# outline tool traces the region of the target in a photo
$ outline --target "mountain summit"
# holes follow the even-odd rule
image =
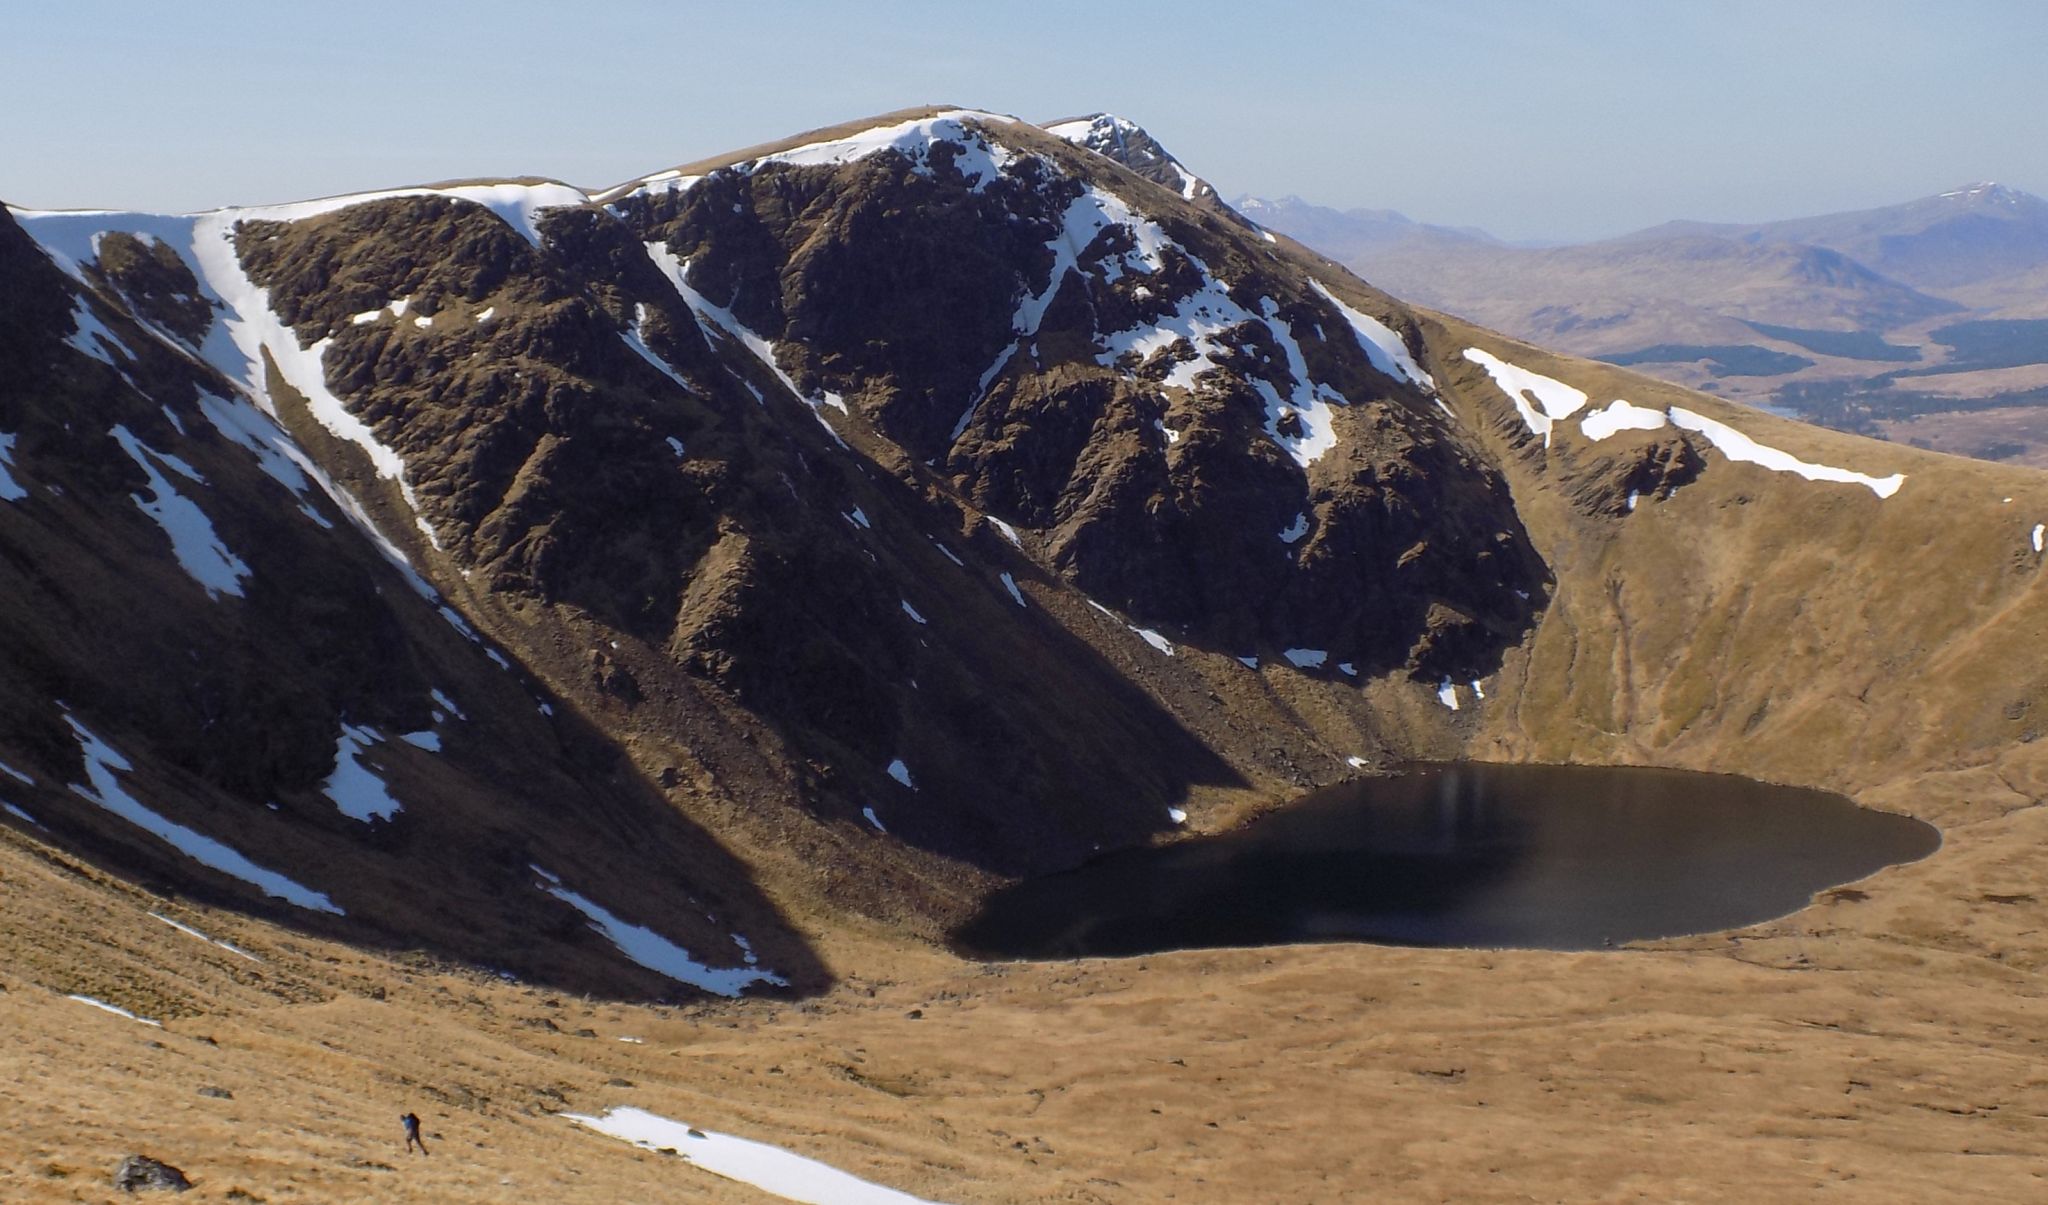
[[[1189,171],[1146,131],[1134,123],[1109,113],[1098,113],[1083,117],[1048,123],[1044,127],[1048,132],[1116,161],[1140,175],[1174,191],[1190,202],[1216,201],[1217,195],[1213,187]]]

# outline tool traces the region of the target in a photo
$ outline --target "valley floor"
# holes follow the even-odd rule
[[[2033,1200],[2048,1194],[2047,905],[2037,893],[2048,856],[2048,813],[2031,806],[1953,828],[1941,853],[1824,897],[1794,918],[1739,933],[1591,954],[1300,947],[989,967],[855,937],[826,948],[847,976],[822,999],[651,1008],[588,1000],[410,956],[367,953],[138,891],[10,830],[0,841],[0,1200],[104,1201],[122,1156],[142,1151],[181,1167],[196,1184],[186,1201],[345,1202],[767,1200],[751,1189],[577,1127],[556,1114],[633,1105],[698,1126],[770,1142],[921,1197],[954,1202],[1807,1200]],[[406,1156],[397,1118],[419,1112],[432,1155]],[[156,1028],[66,998],[76,993],[163,1021]],[[253,955],[252,959],[159,922],[152,910]]]

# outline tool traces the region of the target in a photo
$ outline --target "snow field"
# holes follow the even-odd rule
[[[652,1151],[670,1150],[706,1172],[753,1186],[772,1196],[809,1205],[936,1205],[931,1202],[857,1178],[829,1165],[765,1143],[701,1129],[634,1107],[615,1107],[598,1116],[562,1113],[564,1119]]]

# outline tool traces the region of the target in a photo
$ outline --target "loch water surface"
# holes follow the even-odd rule
[[[1001,889],[954,937],[962,950],[980,956],[1034,958],[1140,954],[1174,949],[1342,941],[1404,945],[1583,949],[1740,927],[1796,912],[1818,892],[1930,854],[1940,846],[1939,831],[1915,819],[1863,809],[1838,795],[1727,776],[1642,768],[1420,762],[1392,776],[1358,780],[1320,791],[1233,832],[1107,855],[1079,868]]]

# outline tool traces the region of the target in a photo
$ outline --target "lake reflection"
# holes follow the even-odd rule
[[[1106,856],[1077,869],[998,891],[954,937],[963,950],[998,958],[1127,955],[1172,949],[1331,941],[1418,945],[1578,949],[1738,927],[1794,912],[1821,890],[1933,852],[1941,842],[1937,830],[1917,820],[1860,809],[1837,795],[1717,775],[1635,768],[1422,763],[1393,776],[1348,783],[1311,795],[1239,831]]]

